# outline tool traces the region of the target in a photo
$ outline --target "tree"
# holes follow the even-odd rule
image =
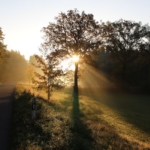
[[[44,27],[42,31],[44,32],[44,38],[45,42],[43,44],[44,46],[51,47],[57,52],[61,54],[62,60],[64,56],[67,60],[67,58],[74,57],[79,58],[79,61],[75,60],[74,82],[74,92],[78,92],[78,68],[81,61],[84,62],[91,60],[91,52],[97,51],[98,47],[98,42],[97,42],[99,38],[99,27],[98,22],[95,21],[92,14],[85,14],[83,11],[80,15],[77,9],[74,10],[70,10],[66,13],[62,13],[62,11],[56,18],[56,23],[51,23],[46,27]]]
[[[26,69],[25,75],[27,80],[29,81],[29,85],[31,83],[32,79],[34,76],[34,66],[29,64],[29,65]]]
[[[5,82],[8,81],[20,81],[25,80],[25,71],[28,65],[28,63],[25,59],[23,55],[22,56],[19,52],[12,50],[7,52],[9,56],[9,62],[7,66],[7,67],[3,65],[1,68],[0,73],[1,75],[0,80]]]
[[[37,55],[35,55],[35,57],[38,63],[38,66],[36,66],[42,70],[42,74],[41,74],[37,72],[35,72],[35,74],[36,78],[33,79],[33,83],[36,84],[38,89],[45,89],[47,93],[48,101],[50,101],[50,99],[51,93],[53,89],[58,89],[63,87],[64,85],[63,81],[61,79],[62,76],[64,75],[62,70],[59,67],[58,69],[59,62],[57,58],[57,53],[55,52],[51,52],[51,53],[46,55],[45,60],[41,57]]]
[[[8,52],[6,48],[6,45],[4,45],[3,40],[4,40],[4,36],[1,28],[0,29],[0,69],[4,63],[4,66],[7,61],[8,63],[7,59],[9,58]]]
[[[32,64],[37,64],[37,61],[35,57],[35,53],[34,55],[31,55],[29,59],[29,63]]]
[[[122,20],[117,21],[112,23],[111,22],[103,23],[102,22],[101,27],[103,34],[103,46],[105,50],[110,51],[111,55],[116,59],[122,64],[122,69],[124,77],[126,76],[127,66],[128,64],[132,62],[138,57],[140,53],[146,45],[147,44],[147,40],[150,36],[150,32],[148,27],[147,26],[143,26],[139,23],[134,22],[130,21]]]
[[[38,63],[36,58],[36,54],[32,55],[31,55],[29,59],[29,66],[30,64],[33,68],[35,73],[36,71],[37,73],[42,74],[42,70],[38,67],[37,67],[39,63]]]

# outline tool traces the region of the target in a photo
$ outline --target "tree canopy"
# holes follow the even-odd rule
[[[2,65],[4,65],[9,61],[7,60],[9,56],[8,54],[6,44],[5,46],[3,40],[4,42],[4,35],[1,28],[0,29],[0,67],[1,69]]]
[[[75,54],[78,58],[79,56],[80,61],[76,61],[75,64],[74,86],[74,88],[77,93],[78,89],[78,66],[79,62],[83,61],[84,62],[88,61],[91,57],[90,53],[96,51],[98,48],[98,38],[100,34],[99,33],[99,26],[98,22],[95,21],[93,15],[91,14],[86,14],[85,12],[79,13],[76,9],[74,10],[70,10],[66,13],[60,13],[56,18],[55,17],[56,21],[55,23],[51,23],[46,27],[44,27],[42,31],[44,32],[44,38],[45,42],[42,44],[46,47],[50,47],[60,54],[62,59],[63,57],[68,58],[73,57]]]
[[[126,73],[127,65],[138,57],[140,51],[146,50],[146,48],[149,44],[148,39],[150,36],[150,31],[148,27],[149,26],[143,26],[139,23],[134,22],[120,19],[122,20],[120,20],[115,22],[110,23],[112,22],[103,23],[101,24],[101,28],[103,36],[103,45],[104,49],[110,52],[112,56],[116,59],[122,64],[123,74],[125,75]]]
[[[64,85],[63,81],[61,79],[62,76],[64,75],[62,69],[60,68],[58,68],[59,62],[57,58],[57,54],[56,52],[52,52],[49,54],[47,54],[45,60],[40,56],[36,55],[35,56],[35,57],[37,61],[38,65],[37,67],[41,69],[42,70],[42,74],[37,72],[35,72],[35,78],[33,78],[33,83],[37,85],[37,89],[42,89],[46,90],[47,94],[48,100],[50,100],[51,93],[53,89],[58,89],[63,87]]]

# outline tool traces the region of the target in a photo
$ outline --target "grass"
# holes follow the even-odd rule
[[[17,85],[14,95],[13,112],[11,149],[14,150],[80,150],[132,150],[136,149],[143,150],[150,150],[150,121],[149,117],[150,111],[149,107],[150,105],[150,96],[128,94],[120,92],[119,95],[117,92],[104,89],[80,89],[80,94],[75,96],[70,88],[58,91],[54,91],[50,102],[46,101],[46,96],[44,92],[40,91],[36,91],[29,87],[21,85]],[[38,95],[37,101],[36,116],[36,120],[31,120],[31,102],[33,95]]]

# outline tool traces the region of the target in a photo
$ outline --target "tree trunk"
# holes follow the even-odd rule
[[[48,94],[47,92],[48,96],[48,101],[50,101],[50,86],[48,86]]]
[[[77,93],[78,93],[78,62],[76,62],[75,65],[74,80],[74,92]]]

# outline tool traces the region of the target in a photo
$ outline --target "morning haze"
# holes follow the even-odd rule
[[[21,149],[50,150],[100,150],[104,149],[111,150],[130,150],[141,149],[150,150],[150,121],[149,117],[150,111],[149,107],[150,103],[150,43],[149,8],[150,2],[145,0],[131,1],[126,0],[103,1],[99,0],[87,1],[62,0],[51,1],[47,0],[27,1],[7,1],[0,2],[0,86],[0,150],[11,149],[17,150]]]

